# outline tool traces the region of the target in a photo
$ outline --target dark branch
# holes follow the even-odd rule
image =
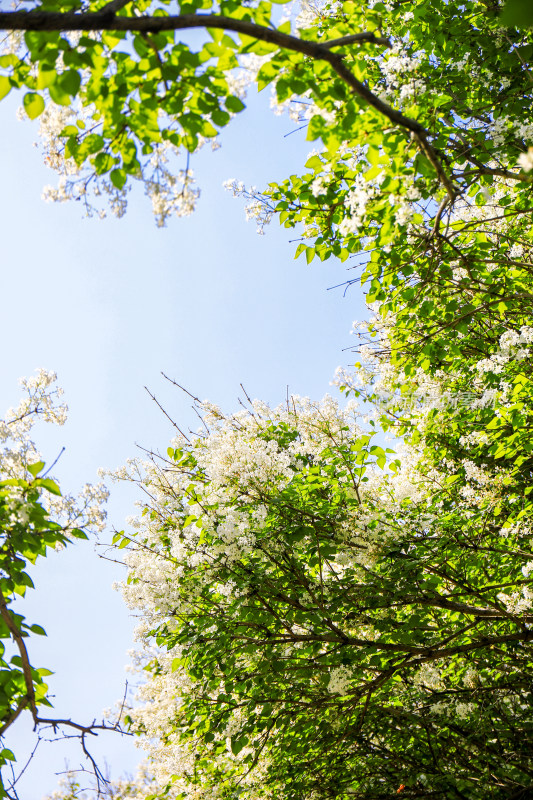
[[[29,698],[24,696],[16,708],[4,723],[0,729],[0,736],[2,736],[7,729],[15,722],[19,715],[29,703]]]
[[[34,686],[32,672],[28,654],[21,632],[14,621],[7,607],[7,603],[3,593],[0,589],[0,614],[12,636],[13,639],[18,648],[21,660],[24,679],[26,687],[26,698],[31,710],[35,723],[37,718],[37,710]],[[12,721],[18,716],[19,711]]]

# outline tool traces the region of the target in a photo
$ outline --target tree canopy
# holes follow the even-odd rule
[[[289,110],[317,145],[301,170],[251,196],[244,184],[232,183],[233,193],[246,196],[261,226],[274,217],[300,235],[296,255],[346,261],[365,290],[372,316],[355,328],[360,340],[355,371],[337,375],[349,405],[291,397],[277,410],[247,398],[242,411],[231,415],[195,399],[205,428],[199,435],[179,434],[165,456],[126,468],[115,477],[137,482],[147,498],[135,528],[114,538],[127,553],[126,601],[143,614],[145,685],[128,721],[145,740],[152,777],[110,789],[117,796],[203,798],[393,798],[527,798],[532,793],[532,529],[533,423],[531,353],[533,338],[531,201],[533,178],[533,24],[527,5],[476,0],[303,3],[290,15],[268,2],[52,2],[0,14],[0,27],[10,31],[1,60],[0,93],[22,88],[25,113],[41,120],[46,158],[61,176],[51,199],[83,198],[90,214],[103,197],[120,216],[130,181],[142,180],[159,224],[192,210],[197,199],[191,167],[195,152],[243,111],[248,86],[271,87],[276,107]],[[393,435],[395,452],[382,446],[377,430]]]

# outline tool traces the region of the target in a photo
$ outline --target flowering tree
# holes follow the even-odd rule
[[[119,797],[164,795],[191,798],[385,798],[395,796],[476,800],[531,797],[532,480],[533,452],[531,345],[533,341],[531,199],[533,176],[533,39],[527,11],[513,1],[506,10],[479,0],[305,4],[281,20],[269,2],[127,2],[80,4],[73,0],[0,13],[0,26],[11,32],[1,62],[0,93],[24,87],[25,114],[42,119],[46,157],[62,176],[53,198],[83,197],[90,212],[105,195],[116,213],[123,213],[130,180],[143,180],[160,225],[174,212],[189,213],[196,201],[189,158],[244,109],[246,85],[272,86],[277,110],[289,109],[319,145],[300,172],[251,196],[244,184],[230,182],[233,192],[247,196],[261,226],[275,216],[302,235],[297,251],[308,259],[338,257],[358,271],[374,315],[361,329],[357,371],[337,378],[354,403],[343,410],[328,398],[319,405],[293,397],[279,410],[252,401],[235,416],[200,403],[206,431],[174,441],[166,459],[129,465],[118,477],[138,482],[148,498],[133,534],[117,534],[116,545],[129,548],[126,600],[143,614],[141,661],[148,677],[130,722],[145,738],[154,777],[110,789]],[[372,442],[378,425],[402,441],[399,459]],[[370,418],[358,417],[354,401],[370,402]],[[194,39],[178,32],[198,28],[205,34]]]
[[[324,184],[323,168],[342,192],[331,209],[331,225],[343,216],[344,195],[353,192],[344,230],[356,225],[361,204],[353,193],[361,181],[368,196],[388,196],[379,216],[387,237],[391,225],[402,222],[406,200],[442,193],[448,204],[461,192],[473,190],[488,177],[512,172],[527,133],[522,113],[530,85],[520,78],[520,66],[528,67],[527,39],[499,26],[498,7],[488,10],[483,2],[439,3],[429,10],[423,3],[406,12],[403,3],[327,4],[319,8],[305,2],[298,18],[279,20],[269,2],[238,3],[232,0],[214,6],[205,0],[179,4],[176,14],[169,2],[134,4],[125,0],[88,4],[69,2],[33,3],[29,9],[0,13],[0,27],[10,32],[1,61],[0,97],[14,88],[26,88],[22,105],[29,118],[41,117],[47,162],[61,173],[60,188],[49,192],[53,198],[83,197],[92,210],[91,190],[108,197],[115,214],[124,212],[127,185],[133,179],[142,179],[160,225],[172,211],[190,213],[196,198],[188,156],[182,170],[170,171],[167,159],[182,149],[193,154],[205,141],[213,141],[232,116],[243,110],[246,85],[253,81],[261,88],[274,82],[276,102],[283,104],[298,98],[307,106],[309,140],[321,139],[329,156],[312,164],[313,197]],[[181,40],[184,31],[199,28],[206,34],[193,46]],[[377,177],[388,172],[399,183],[383,186]],[[495,151],[509,163],[505,166],[489,163]],[[363,146],[365,155],[359,159],[353,145]],[[454,43],[444,34],[453,27]],[[489,110],[499,107],[497,119]]]
[[[106,487],[86,485],[78,498],[61,494],[58,484],[51,478],[31,437],[33,427],[38,420],[61,425],[65,422],[67,409],[59,400],[63,391],[54,386],[56,375],[41,369],[36,376],[22,381],[24,395],[18,407],[10,410],[0,422],[0,638],[11,640],[12,648],[0,644],[0,735],[3,739],[22,714],[30,714],[33,720],[37,744],[45,730],[60,735],[63,730],[80,737],[83,750],[95,769],[97,780],[101,778],[98,768],[86,747],[86,736],[100,729],[119,728],[105,724],[81,724],[75,721],[51,716],[48,710],[52,705],[47,696],[46,676],[51,675],[50,670],[33,666],[31,659],[31,635],[46,635],[41,625],[28,623],[16,608],[16,600],[34,586],[27,567],[48,554],[50,548],[59,549],[78,539],[87,539],[87,532],[103,529],[105,517],[102,506],[107,497]],[[16,755],[4,745],[0,751],[0,797],[16,798],[18,774],[14,764]]]
[[[385,467],[387,455],[360,426],[353,403],[341,411],[330,398],[318,404],[292,397],[286,407],[272,410],[257,402],[232,417],[204,404],[205,436],[175,440],[166,460],[128,467],[119,477],[138,481],[148,497],[134,537],[117,535],[117,542],[131,545],[126,601],[143,612],[142,636],[148,648],[143,661],[150,677],[141,690],[142,705],[132,713],[134,727],[144,734],[157,781],[181,797],[389,797],[400,790],[413,797],[525,797],[530,788],[531,753],[526,734],[530,728],[531,534],[528,514],[510,523],[520,491],[507,469],[489,468],[474,458],[440,461],[431,440],[436,415],[449,413],[441,394],[442,408],[406,414],[422,433],[422,441]]]

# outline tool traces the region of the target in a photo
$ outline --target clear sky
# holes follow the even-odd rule
[[[0,375],[2,411],[19,400],[18,378],[40,367],[56,370],[70,409],[68,425],[36,435],[46,461],[51,463],[63,445],[66,449],[55,472],[67,492],[96,479],[97,467],[114,468],[139,452],[135,444],[165,451],[172,429],[143,388],[146,384],[182,427],[199,425],[187,399],[161,379],[162,370],[197,395],[234,411],[242,382],[250,395],[278,404],[287,391],[317,398],[336,390],[328,386],[336,366],[350,364],[350,354],[341,350],[354,343],[349,334],[352,320],[366,316],[359,291],[326,290],[349,277],[341,263],[293,261],[296,234],[272,223],[265,236],[257,236],[254,223],[245,223],[242,203],[223,190],[222,181],[233,177],[260,186],[299,170],[313,144],[305,142],[305,131],[286,136],[294,128],[290,120],[271,115],[266,95],[250,98],[249,107],[223,134],[219,152],[204,151],[191,162],[203,194],[194,216],[170,222],[166,229],[156,229],[148,200],[139,192],[132,195],[125,219],[87,220],[79,204],[49,205],[40,200],[42,186],[56,177],[43,166],[39,148],[33,147],[38,125],[16,121],[14,97],[0,105],[3,143],[0,156],[3,190],[1,194],[2,298],[3,348]],[[46,628],[49,638],[30,643],[32,663],[55,670],[51,683],[56,714],[84,722],[96,718],[122,696],[135,622],[110,584],[122,578],[119,568],[98,558],[91,542],[51,556],[33,571],[36,590],[29,593],[19,610]],[[74,768],[83,760],[78,745],[42,745],[19,785],[21,800],[33,800],[54,789],[66,758]],[[133,771],[140,753],[111,733],[101,737],[93,752],[111,766],[113,775]],[[131,490],[112,486],[108,530],[101,541],[110,541],[112,528],[122,529],[136,499]],[[32,740],[31,726],[17,722],[6,744],[17,750]]]

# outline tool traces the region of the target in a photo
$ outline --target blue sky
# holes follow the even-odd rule
[[[161,370],[198,395],[233,411],[243,383],[249,395],[278,404],[289,391],[317,398],[335,390],[328,386],[336,366],[349,364],[351,320],[365,316],[359,289],[326,291],[347,278],[345,266],[332,260],[322,264],[293,260],[296,232],[283,230],[275,220],[262,237],[244,219],[243,204],[221,188],[224,180],[233,177],[258,186],[298,171],[313,145],[305,141],[305,131],[286,136],[293,128],[291,121],[270,114],[267,95],[250,98],[249,108],[223,134],[219,152],[203,151],[192,163],[202,194],[197,212],[190,218],[172,220],[166,229],[155,228],[148,199],[134,192],[125,219],[87,220],[80,205],[48,205],[40,199],[42,185],[55,181],[33,144],[37,137],[37,125],[15,120],[16,97],[1,102],[3,145],[0,155],[3,190],[0,196],[2,219],[2,298],[3,348],[0,384],[3,409],[18,402],[18,378],[40,367],[56,370],[70,410],[67,426],[36,434],[46,460],[51,463],[63,445],[66,449],[55,471],[66,492],[96,479],[97,467],[114,468],[139,452],[135,444],[164,451],[173,430],[143,388],[147,385],[182,428],[199,425],[187,398],[162,380]],[[48,638],[30,644],[32,661],[56,671],[50,682],[57,715],[90,721],[122,696],[134,621],[110,584],[122,577],[118,568],[97,558],[92,542],[52,556],[33,571],[36,590],[25,599],[21,611],[47,629]],[[22,800],[33,800],[54,789],[66,758],[74,768],[82,761],[78,746],[59,743],[43,746],[19,785]],[[140,753],[110,733],[93,750],[116,774],[133,771]],[[134,492],[124,487],[112,487],[108,527],[120,529],[133,510]],[[7,743],[18,751],[31,740],[31,726],[18,723]]]

